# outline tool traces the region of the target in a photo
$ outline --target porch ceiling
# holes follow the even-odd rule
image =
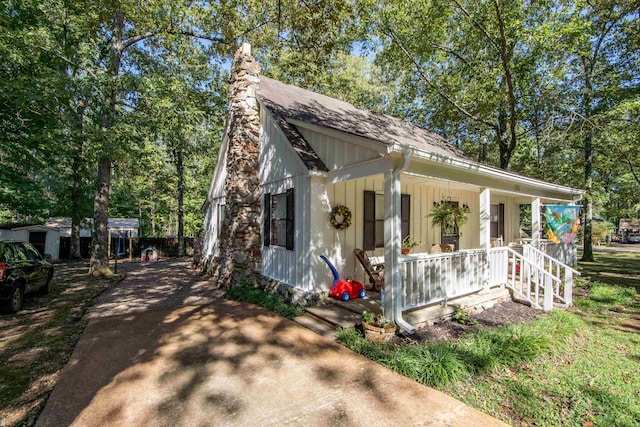
[[[451,190],[467,191],[479,193],[482,187],[477,185],[439,178],[433,177],[428,177],[411,173],[403,173],[400,180],[404,183],[416,185],[437,186],[441,186]],[[527,196],[513,192],[506,191],[498,189],[491,189],[491,195],[505,195],[512,196],[516,195],[515,201],[522,204],[529,204],[535,197],[531,196]]]
[[[584,191],[531,178],[484,165],[436,156],[422,155],[424,153],[413,153],[407,166],[402,166],[403,158],[407,159],[408,154],[393,153],[374,160],[370,160],[331,171],[326,175],[329,183],[333,183],[376,175],[392,169],[402,168],[401,179],[406,182],[410,179],[413,183],[428,185],[445,185],[452,189],[458,189],[478,191],[482,188],[489,188],[492,194],[508,195],[514,197],[521,203],[528,203],[538,198],[545,202],[575,202],[582,197]]]
[[[477,188],[490,188],[492,193],[501,194],[507,194],[527,200],[538,198],[547,201],[553,201],[572,202],[581,198],[583,191],[527,177],[506,171],[480,164],[449,159],[422,153],[416,153],[404,173],[429,179],[438,179],[453,183],[457,183]]]

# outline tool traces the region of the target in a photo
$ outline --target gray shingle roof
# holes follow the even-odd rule
[[[349,103],[275,80],[261,75],[258,93],[263,103],[267,103],[278,115],[299,120],[356,135],[389,145],[396,144],[413,147],[428,152],[456,159],[470,160],[461,150],[451,144],[441,136],[433,132],[397,118],[358,108]]]
[[[121,228],[139,228],[139,218],[108,218],[108,228],[114,229]],[[71,218],[66,217],[51,217],[46,221],[45,226],[64,228],[70,228],[72,224]],[[81,228],[90,229],[93,223],[93,218],[84,218],[81,223]]]

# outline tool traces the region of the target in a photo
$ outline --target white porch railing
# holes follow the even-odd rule
[[[509,254],[507,251],[501,250],[507,247],[502,246],[497,248],[493,248],[489,250],[489,261],[490,269],[489,280],[490,286],[494,286],[508,283],[506,282],[509,275]]]
[[[548,311],[552,310],[555,300],[568,306],[572,304],[573,274],[581,275],[578,271],[536,249],[529,245],[525,245],[521,254],[508,247],[491,248],[489,257],[491,265],[490,283],[504,283],[518,295],[527,300],[535,307]]]
[[[480,249],[430,255],[426,254],[419,254],[404,256],[400,259],[404,288],[402,310],[408,310],[440,302],[445,302],[449,299],[479,291],[484,287],[483,280],[486,270],[486,252]]]
[[[532,263],[560,280],[555,281],[554,294],[554,298],[568,306],[572,305],[572,298],[573,278],[574,274],[580,277],[580,272],[571,267],[566,264],[531,245],[523,245],[523,256]]]
[[[534,307],[550,311],[555,301],[571,306],[572,299],[573,276],[581,274],[574,269],[534,248],[526,244],[522,255],[508,247],[491,248],[488,253],[484,250],[480,249],[430,255],[426,254],[416,254],[400,257],[403,283],[402,311],[414,309],[480,291],[485,288],[501,285],[505,285],[512,289],[517,295],[529,301]],[[489,282],[484,282],[487,277]]]

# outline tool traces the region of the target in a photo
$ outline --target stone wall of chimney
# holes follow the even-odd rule
[[[225,211],[219,239],[219,255],[208,267],[217,286],[228,287],[238,284],[246,279],[255,284],[259,279],[257,272],[261,271],[261,202],[262,194],[259,182],[259,163],[260,121],[256,93],[259,82],[260,66],[252,55],[248,44],[244,44],[236,51],[230,73],[230,93],[228,131],[228,147],[226,163],[225,200]]]

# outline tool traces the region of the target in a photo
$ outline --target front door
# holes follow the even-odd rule
[[[454,244],[454,250],[459,250],[459,228],[456,224],[455,226],[447,226],[441,228],[441,244],[445,245],[448,244]],[[453,206],[457,206],[460,204],[456,201],[449,201],[448,203]]]

